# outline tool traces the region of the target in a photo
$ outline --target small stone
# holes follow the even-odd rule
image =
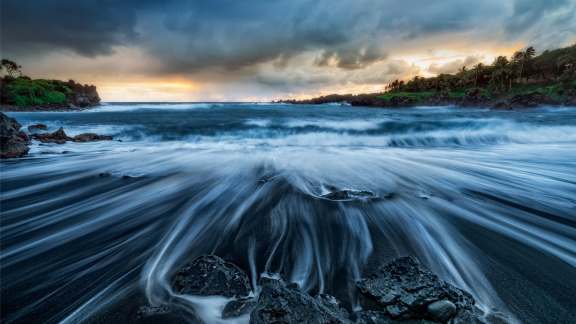
[[[240,299],[234,300],[227,303],[222,312],[222,318],[224,319],[238,317],[249,313],[256,307],[257,303],[254,298],[242,298]]]
[[[456,314],[457,308],[451,301],[447,300],[441,300],[432,303],[427,306],[427,310],[431,317],[435,320],[442,322],[446,322]]]

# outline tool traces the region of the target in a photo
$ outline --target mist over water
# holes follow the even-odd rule
[[[472,293],[485,312],[495,308],[509,313],[522,322],[575,322],[576,280],[576,108],[544,108],[522,111],[450,108],[376,109],[352,107],[198,103],[194,104],[111,104],[89,111],[74,113],[10,113],[24,125],[42,122],[54,130],[61,126],[71,135],[90,131],[110,135],[122,141],[56,145],[34,144],[28,158],[2,162],[1,266],[4,319],[8,322],[32,321],[77,323],[87,321],[139,293],[154,304],[174,302],[209,322],[225,322],[218,317],[226,299],[178,295],[170,289],[171,276],[182,263],[211,252],[235,262],[248,272],[257,295],[257,282],[261,275],[279,275],[312,293],[327,292],[346,302],[348,308],[358,307],[354,283],[363,273],[398,256],[414,255],[444,279]],[[322,196],[332,191],[345,189],[371,191],[378,199],[334,202]],[[247,323],[247,316],[233,321]]]

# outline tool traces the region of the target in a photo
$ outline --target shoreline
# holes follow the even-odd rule
[[[34,106],[26,107],[10,105],[0,105],[0,112],[75,112],[88,110],[96,108],[101,106],[99,103],[98,105],[86,106],[87,107],[69,106]]]
[[[274,103],[280,103],[300,105],[344,104],[356,107],[395,108],[406,108],[422,106],[455,106],[460,108],[477,107],[486,107],[498,110],[509,110],[531,108],[536,108],[544,106],[561,107],[576,107],[576,96],[568,96],[562,100],[557,100],[535,91],[527,93],[512,95],[506,95],[495,98],[488,98],[482,95],[480,91],[470,91],[458,98],[450,98],[450,94],[440,93],[435,93],[426,97],[423,92],[385,93],[350,95],[330,95],[304,100],[279,100]]]

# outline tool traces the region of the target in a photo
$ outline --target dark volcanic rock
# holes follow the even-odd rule
[[[29,132],[34,132],[43,131],[47,130],[47,126],[44,124],[32,124],[34,125],[29,125],[27,128]]]
[[[248,295],[251,290],[249,280],[246,274],[234,264],[227,262],[217,256],[211,255],[206,255],[198,258],[182,267],[173,277],[172,285],[175,291],[180,294],[207,296],[243,297]]]
[[[321,196],[330,200],[339,201],[362,200],[366,200],[376,198],[373,192],[368,191],[346,190],[337,190]]]
[[[21,125],[13,118],[9,117],[3,113],[0,113],[0,158],[4,159],[7,158],[13,158],[25,156],[29,150],[28,145],[30,144],[30,140],[24,132],[20,131]]]
[[[112,136],[104,135],[100,135],[93,133],[84,133],[75,136],[71,139],[75,142],[90,142],[95,141],[112,140],[113,138]]]
[[[243,315],[248,314],[256,307],[257,303],[256,299],[252,298],[239,298],[241,299],[234,300],[227,303],[222,312],[222,318],[226,319],[229,318],[238,317]]]
[[[73,139],[69,138],[61,126],[58,130],[52,133],[34,134],[33,133],[32,138],[39,141],[43,143],[51,143],[62,144],[67,143],[65,142]]]
[[[416,259],[409,257],[397,259],[381,268],[377,274],[369,278],[360,280],[357,285],[361,293],[361,302],[365,309],[384,312],[389,317],[395,319],[434,319],[438,320],[441,316],[443,321],[448,315],[452,316],[456,313],[473,309],[475,302],[470,294],[441,280],[435,275],[420,266]],[[456,306],[456,311],[451,311],[448,302]]]
[[[43,143],[50,143],[63,144],[68,141],[81,142],[87,142],[109,140],[113,140],[112,136],[104,135],[100,135],[93,133],[85,133],[77,135],[73,137],[69,137],[65,132],[61,126],[56,132],[50,133],[32,134],[32,138],[39,141]]]
[[[268,278],[262,278],[261,281],[262,290],[259,297],[257,307],[251,312],[250,324],[291,323],[315,323],[319,324],[324,323],[351,323],[344,313],[339,312],[337,307],[331,302],[326,302],[326,296],[315,299],[303,292],[293,285],[285,285],[282,281]]]

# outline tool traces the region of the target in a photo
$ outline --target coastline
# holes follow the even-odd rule
[[[88,106],[83,107],[66,105],[44,106],[34,106],[26,107],[10,105],[0,105],[0,112],[75,112],[88,110],[93,109],[100,106],[100,104]]]
[[[391,93],[362,94],[358,95],[330,95],[304,100],[284,100],[274,101],[278,103],[318,105],[325,104],[346,104],[352,106],[356,106],[382,108],[405,108],[421,106],[455,106],[463,108],[470,107],[488,107],[494,109],[513,109],[534,108],[542,106],[547,106],[568,107],[572,106],[576,107],[576,95],[570,95],[560,100],[552,98],[538,92],[534,92],[512,95],[505,95],[495,98],[489,98],[481,94],[480,90],[472,90],[466,92],[463,96],[455,98],[446,93],[437,93],[427,96],[423,96],[422,92],[402,93],[397,94]]]

